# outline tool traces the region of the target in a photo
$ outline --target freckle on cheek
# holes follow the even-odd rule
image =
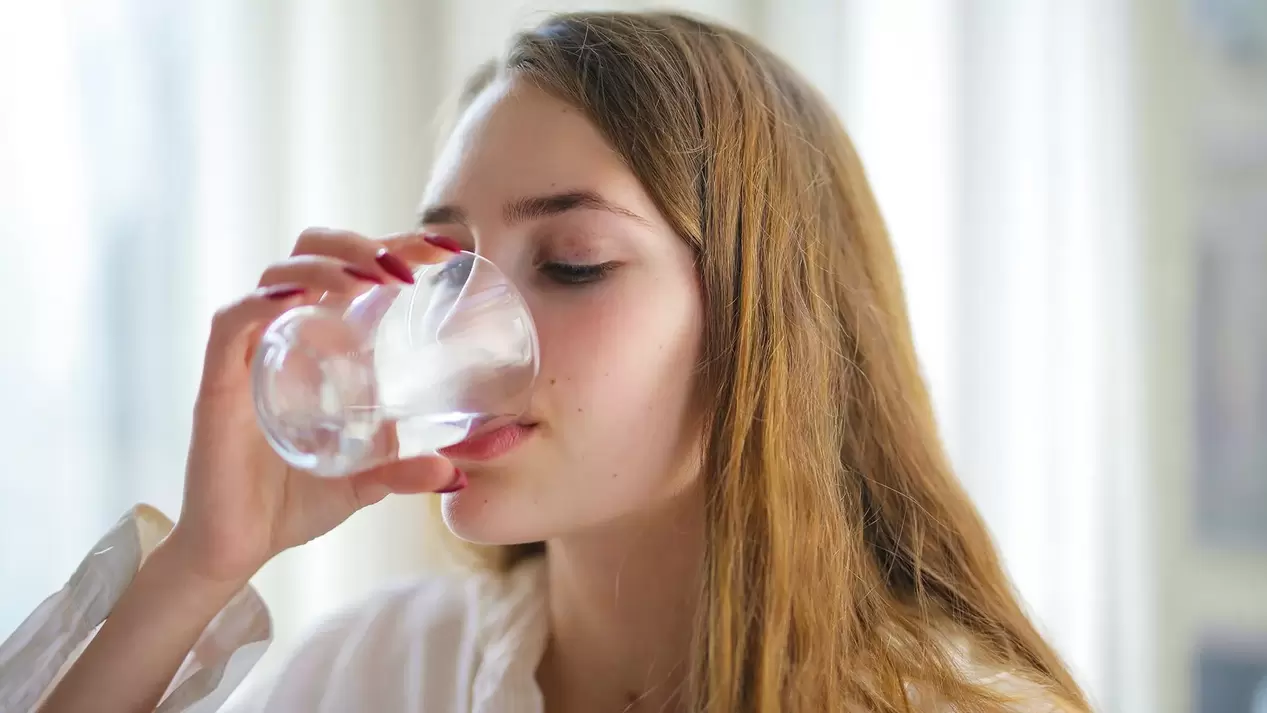
[[[549,385],[554,385],[557,383],[557,379],[553,378],[551,378],[549,383],[551,384]]]

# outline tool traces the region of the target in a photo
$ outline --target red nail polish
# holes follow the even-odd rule
[[[381,267],[387,272],[393,276],[409,284],[414,284],[414,278],[412,272],[404,261],[390,252],[385,248],[379,250],[376,256],[376,260]]]
[[[468,484],[466,474],[461,470],[455,468],[455,473],[452,482],[445,488],[435,492],[442,494],[450,493],[459,491],[465,488]]]
[[[432,245],[441,249],[456,253],[462,251],[462,247],[457,241],[450,237],[433,234],[423,234],[424,241]]]
[[[383,284],[383,279],[376,275],[353,265],[347,265],[343,267],[343,271],[352,277],[377,284]]]
[[[266,289],[262,296],[271,300],[281,300],[298,295],[304,292],[306,289],[300,286],[288,285],[276,285]]]

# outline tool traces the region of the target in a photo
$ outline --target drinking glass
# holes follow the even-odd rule
[[[322,476],[340,476],[394,461],[428,454],[514,421],[526,408],[538,367],[538,343],[530,312],[512,282],[488,259],[463,251],[445,262],[415,267],[413,285],[391,284],[374,287],[343,304],[325,303],[291,308],[265,330],[252,364],[252,386],[257,419],[270,445],[290,465]]]

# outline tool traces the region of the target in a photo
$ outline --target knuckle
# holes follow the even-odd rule
[[[258,293],[249,293],[216,309],[213,315],[212,324],[213,328],[225,329],[240,321],[242,316],[243,312],[256,296]]]
[[[217,343],[224,341],[233,331],[233,326],[235,322],[236,305],[226,305],[216,310],[211,323],[210,332],[210,342]]]
[[[328,228],[319,226],[310,226],[302,231],[299,235],[293,247],[291,255],[296,256],[311,252],[317,249],[322,245],[328,242],[331,236],[336,232]]]
[[[327,228],[319,226],[310,226],[301,231],[298,237],[297,243],[305,243],[325,237],[329,235],[331,231]]]
[[[213,327],[217,326],[221,326],[226,322],[230,321],[241,303],[241,301],[237,301],[220,306],[215,310],[212,321]]]
[[[260,276],[259,285],[263,286],[277,277],[279,273],[283,268],[283,264],[273,264],[264,269]]]

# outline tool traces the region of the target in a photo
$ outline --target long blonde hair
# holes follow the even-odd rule
[[[706,581],[693,661],[691,710],[715,712],[907,711],[934,701],[960,711],[1007,710],[1008,702],[998,689],[972,675],[961,654],[1027,682],[1069,710],[1087,710],[1082,693],[1059,659],[1026,617],[1003,571],[985,526],[948,465],[917,364],[893,248],[853,146],[828,104],[796,72],[754,40],[730,29],[674,13],[581,13],[558,15],[516,38],[504,60],[471,80],[468,99],[499,73],[523,79],[584,111],[640,180],[668,221],[695,252],[705,301],[704,356],[697,375],[713,421],[707,429],[703,485],[707,492]],[[529,550],[504,549],[509,564]]]

